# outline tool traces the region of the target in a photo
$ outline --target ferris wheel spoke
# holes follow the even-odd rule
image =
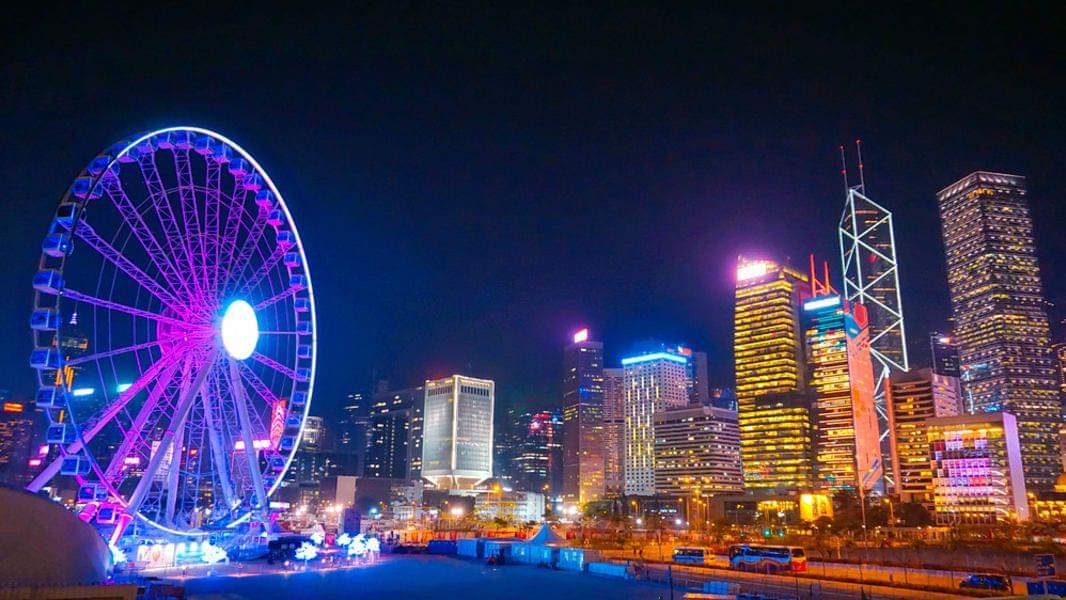
[[[189,294],[189,289],[179,273],[169,254],[161,246],[137,209],[130,200],[116,175],[106,173],[102,180],[102,184],[105,192],[112,201],[152,262],[162,275],[173,291],[183,290]]]
[[[67,288],[62,291],[63,297],[74,301],[88,304],[106,309],[125,313],[136,317],[140,317],[172,325],[183,330],[188,330],[191,325],[189,321],[177,319],[146,310],[140,309],[116,302],[97,297]]]
[[[181,229],[179,225],[157,167],[154,152],[143,153],[138,161],[145,184],[163,230],[164,236],[178,272],[181,276],[185,286],[191,292],[195,292],[198,300],[201,292],[198,282],[195,276],[195,266],[192,253],[186,243],[188,238]],[[187,265],[187,269],[180,266]]]
[[[263,234],[266,224],[268,212],[264,207],[260,206],[256,217],[241,247],[240,252],[234,259],[227,271],[227,289],[240,278]]]
[[[220,290],[226,282],[224,278],[228,279],[228,270],[231,265],[241,224],[245,211],[244,205],[247,191],[242,184],[244,180],[240,177],[236,177],[228,208],[226,224],[219,244],[218,257],[216,268],[215,291]]]
[[[147,368],[138,379],[134,381],[126,391],[122,392],[113,404],[106,408],[94,422],[86,428],[80,431],[79,439],[73,442],[26,487],[28,491],[35,493],[58,473],[64,456],[80,452],[97,434],[123,410],[130,401],[154,380],[169,366],[176,363],[177,357],[173,354],[164,357]]]
[[[298,379],[298,374],[292,369],[262,354],[255,352],[252,356],[256,361],[276,371],[286,377],[294,381]]]
[[[199,394],[206,379],[211,370],[202,364],[200,369],[191,385],[187,387],[178,402],[170,422],[151,458],[135,489],[128,499],[127,511],[132,514],[138,511],[156,477],[162,462],[172,447],[179,429],[183,425],[195,398]],[[207,363],[213,362],[215,351],[212,351],[212,357]],[[171,452],[171,463],[177,458]],[[193,359],[190,355],[186,360],[190,364]]]
[[[243,283],[238,293],[239,296],[244,296],[254,290],[259,283],[272,272],[274,268],[278,265],[284,256],[286,251],[284,247],[278,246],[267,258]],[[236,277],[232,281],[237,282]]]
[[[277,403],[278,399],[277,395],[273,393],[251,369],[245,363],[240,363],[240,371],[242,376],[256,392],[264,402],[271,406]]]
[[[124,272],[127,276],[160,301],[178,314],[185,314],[187,308],[180,303],[177,298],[155,280],[103,239],[96,232],[86,221],[81,220],[75,228],[75,235],[111,263]]]
[[[207,260],[203,232],[201,228],[195,193],[194,182],[188,149],[175,148],[173,153],[180,203],[185,226],[186,246],[189,253],[191,276],[195,277],[206,287],[207,277],[196,277],[205,273]]]
[[[259,311],[296,294],[301,288],[295,287],[290,287],[255,305],[254,310]],[[278,332],[281,333],[291,333],[289,332]],[[276,332],[268,332],[272,334]]]
[[[120,478],[126,459],[134,449],[147,443],[145,431],[149,416],[155,414],[158,409],[159,399],[171,384],[179,363],[175,360],[162,371],[148,397],[124,435],[123,440],[114,454],[105,472],[106,480],[116,485]]]
[[[229,363],[229,372],[230,384],[240,423],[241,437],[244,444],[244,454],[246,458],[255,496],[259,504],[259,512],[264,514],[268,507],[267,496],[254,446],[255,435],[252,428],[248,413],[248,399],[238,371],[237,362],[231,359]]]
[[[208,290],[212,291],[217,289],[218,274],[220,219],[221,191],[221,164],[215,160],[207,159],[206,166],[207,198],[204,215],[204,242],[203,246],[205,267],[205,280]]]
[[[161,344],[160,340],[149,341],[93,354],[79,357],[66,361],[66,366],[75,366],[96,361],[101,359],[113,357],[121,354],[143,350],[157,346]]]

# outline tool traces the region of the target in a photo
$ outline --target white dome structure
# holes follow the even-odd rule
[[[83,522],[73,513],[44,497],[35,495],[19,489],[0,487],[0,503],[6,516],[0,520],[0,581],[7,585],[61,585],[98,583],[104,581],[111,564],[111,555],[106,543],[93,527]]]

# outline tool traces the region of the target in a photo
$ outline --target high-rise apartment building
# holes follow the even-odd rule
[[[815,489],[814,450],[814,421],[812,413],[814,398],[806,392],[781,392],[762,395],[754,399],[749,405],[747,418],[740,420],[741,452],[744,463],[744,487],[748,492],[769,495],[791,494]]]
[[[1029,520],[1029,511],[1017,423],[1013,415],[1001,411],[960,416],[929,419],[927,423],[931,465],[933,472],[935,521],[938,525],[955,526],[965,524],[992,525],[998,523]]]
[[[874,374],[870,351],[866,311],[863,305],[846,301],[837,294],[815,297],[803,304],[807,360],[810,373],[810,388],[815,396],[815,462],[818,486],[826,490],[869,490],[881,484],[883,469],[874,396]]]
[[[654,422],[653,417],[655,413],[673,407],[682,407],[688,405],[688,359],[678,354],[664,351],[623,358],[624,418],[623,490],[626,495],[655,495]]]
[[[740,457],[740,432],[735,412],[702,405],[690,405],[685,407],[669,408],[654,414],[654,428],[655,488],[657,493],[680,497],[685,496],[699,498],[716,495],[742,493],[743,481]]]
[[[625,402],[624,373],[623,368],[604,368],[604,474],[605,494],[610,497],[621,495],[624,490],[624,475],[623,471],[624,457]]]
[[[893,372],[890,379],[890,385],[886,390],[886,403],[889,410],[889,430],[891,434],[891,457],[895,479],[894,492],[905,502],[920,502],[932,508],[933,498],[933,478],[930,464],[926,420],[933,418],[962,415],[961,392],[957,378],[939,374],[928,368],[902,372]]]
[[[590,339],[589,329],[582,329],[573,336],[572,343],[564,348],[563,391],[563,483],[562,496],[566,502],[582,504],[601,499],[605,496],[604,479],[603,367],[603,343]]]
[[[422,476],[440,489],[470,489],[492,476],[494,391],[495,385],[492,380],[477,379],[461,375],[426,382],[423,445]]]
[[[806,369],[800,320],[801,304],[809,289],[808,275],[789,267],[769,260],[750,260],[739,257],[736,278],[734,329],[734,360],[739,423],[743,433],[747,428],[747,420],[753,416],[756,399],[766,394],[801,391],[806,387]],[[750,478],[756,483],[749,487],[759,488],[766,482],[758,470],[763,468],[752,453],[758,449],[746,440],[742,447],[742,458],[746,480]],[[773,417],[760,413],[760,419]]]
[[[1050,349],[1049,328],[1025,181],[1023,176],[977,171],[948,186],[937,194],[947,261],[949,290],[953,309],[965,401],[975,412],[1009,412],[1017,418],[1027,488],[1036,491],[1051,490],[1061,469],[1058,443],[1062,408]]]

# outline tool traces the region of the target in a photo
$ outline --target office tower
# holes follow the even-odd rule
[[[624,458],[625,397],[623,380],[625,371],[621,368],[604,368],[604,472],[605,492],[607,496],[617,496],[623,494],[624,484],[623,468]]]
[[[563,393],[563,497],[566,502],[582,504],[604,498],[603,385],[603,343],[590,339],[589,329],[583,329],[574,334],[572,342],[564,348]]]
[[[544,411],[534,414],[526,413],[525,435],[520,444],[518,453],[513,460],[514,481],[517,489],[542,493],[547,493],[551,491],[550,478],[553,442],[556,433],[551,412]]]
[[[655,495],[654,447],[654,414],[671,407],[682,407],[688,405],[688,379],[687,372],[688,358],[674,353],[659,351],[622,359],[625,415],[623,468],[624,482],[623,486],[625,495]]]
[[[938,374],[957,378],[961,377],[958,349],[953,335],[949,333],[933,332],[930,335],[930,344],[933,372]]]
[[[851,489],[865,492],[880,484],[883,471],[877,417],[874,402],[874,373],[871,360],[865,307],[832,294],[819,296],[805,302],[803,308],[808,367],[810,371],[810,387],[815,396],[815,462],[818,487],[827,490]]]
[[[324,420],[321,416],[308,416],[305,421],[301,439],[300,450],[307,451],[319,451],[323,450],[326,443],[326,430]]]
[[[421,479],[421,456],[423,411],[426,391],[422,385],[406,389],[376,393],[370,407],[368,421],[366,459],[363,475],[369,477],[404,479]]]
[[[932,470],[930,464],[926,419],[962,415],[961,392],[957,378],[939,374],[928,368],[910,370],[909,372],[892,372],[886,400],[889,413],[889,430],[891,434],[891,458],[896,479],[894,487],[896,495],[904,502],[920,502],[932,508],[933,498]]]
[[[1029,511],[1017,423],[1013,415],[1001,412],[988,412],[972,415],[928,419],[927,432],[933,473],[935,518],[937,525],[954,526],[966,524],[989,525],[1004,522],[1029,520]]]
[[[814,454],[814,421],[812,413],[814,398],[807,392],[780,392],[757,397],[749,405],[747,419],[740,420],[741,452],[744,462],[744,486],[747,492],[769,495],[795,493],[815,489]]]
[[[496,421],[494,425],[494,444],[493,477],[500,483],[508,487],[516,487],[520,479],[517,460],[522,453],[532,414],[527,411],[522,411],[514,406],[503,411],[496,411]]]
[[[743,481],[740,457],[740,432],[735,412],[701,405],[690,405],[685,407],[669,408],[653,414],[654,430],[655,488],[657,493],[678,497],[685,496],[700,499],[707,496],[742,493]]]
[[[1009,412],[1017,418],[1027,488],[1033,491],[1050,491],[1061,469],[1058,442],[1062,408],[1049,343],[1049,328],[1024,177],[978,171],[967,176],[937,193],[947,260],[949,290],[952,303],[965,402],[977,412]]]
[[[470,489],[492,476],[493,424],[494,412],[494,381],[454,375],[449,377],[426,382],[423,443],[422,477],[440,489]]]
[[[371,399],[370,395],[362,392],[355,392],[347,395],[342,411],[343,417],[337,424],[337,451],[354,457],[355,473],[364,473],[365,457],[367,442],[367,431],[369,420],[369,407]]]
[[[667,350],[688,358],[687,372],[689,400],[690,404],[702,404],[708,402],[710,393],[708,379],[707,354],[703,352],[697,352],[686,346],[680,344],[675,350],[671,349]]]
[[[771,261],[746,259],[740,256],[738,263],[735,299],[734,334],[735,393],[738,405],[738,416],[742,434],[755,406],[755,399],[766,394],[782,392],[802,391],[806,385],[806,370],[799,319],[802,301],[809,289],[807,275],[789,267]],[[745,479],[762,480],[750,453],[755,448],[745,442],[741,447]]]

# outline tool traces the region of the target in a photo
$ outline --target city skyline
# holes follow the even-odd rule
[[[269,163],[302,220],[310,253],[344,258],[317,275],[322,316],[335,325],[321,332],[323,378],[316,391],[315,413],[338,416],[347,394],[371,386],[374,372],[401,388],[459,371],[497,380],[501,406],[559,404],[556,349],[578,325],[602,332],[606,367],[615,367],[631,343],[654,336],[707,350],[711,386],[731,384],[732,272],[736,256],[789,257],[801,268],[808,252],[831,257],[838,251],[834,225],[845,200],[836,147],[863,138],[869,196],[893,210],[910,350],[924,356],[926,332],[949,329],[949,309],[935,192],[978,168],[1028,177],[1038,253],[1050,302],[1066,305],[1060,257],[1066,242],[1053,233],[1063,214],[1056,156],[1058,113],[1034,82],[1047,81],[1047,62],[1013,59],[1041,53],[1042,31],[1030,32],[1025,48],[1002,52],[1000,40],[972,55],[944,49],[932,38],[964,40],[971,30],[966,22],[943,26],[948,15],[931,15],[911,33],[889,35],[884,56],[828,55],[819,36],[844,37],[852,23],[843,16],[776,39],[773,17],[757,18],[752,42],[721,33],[708,40],[652,9],[649,16],[675,24],[672,40],[623,27],[620,39],[659,47],[651,56],[623,52],[621,67],[599,49],[562,45],[572,62],[554,72],[548,23],[535,17],[526,24],[506,22],[494,37],[521,30],[531,34],[529,47],[513,50],[530,64],[528,81],[488,58],[484,72],[472,73],[461,36],[453,32],[440,76],[428,77],[419,66],[397,72],[392,60],[425,57],[428,46],[414,41],[435,15],[400,26],[391,14],[373,16],[402,42],[396,50],[371,56],[357,74],[340,77],[336,94],[284,87],[291,103],[219,84],[211,68],[176,87],[167,75],[137,70],[145,89],[135,102],[104,80],[72,78],[80,58],[18,36],[6,71],[17,84],[6,91],[5,129],[26,145],[1,168],[11,184],[9,242],[21,250],[0,272],[9,281],[29,281],[36,246],[73,165],[83,164],[104,141],[164,122],[218,124]],[[32,393],[32,376],[23,366],[30,346],[24,323],[30,307],[27,293],[4,298],[0,334],[13,341],[0,352],[4,385],[22,396]],[[780,59],[757,61],[742,90],[727,85],[747,64],[719,51],[737,46],[747,58],[758,45],[791,50],[813,64],[834,63],[849,76],[805,70]],[[277,72],[296,82],[317,81],[321,66],[301,75],[305,60],[250,65],[263,82]],[[27,128],[41,125],[38,109],[51,106],[53,127],[80,133],[61,145]],[[788,110],[752,94],[769,83],[800,89]],[[896,75],[878,66],[913,44],[926,60]],[[93,97],[109,108],[85,115],[72,100],[48,94],[73,82],[80,97]],[[89,50],[114,38],[100,28],[70,27]],[[678,64],[649,91],[637,74],[663,62]],[[530,98],[477,96],[495,83],[517,84]],[[610,27],[577,13],[570,22],[601,40]],[[230,92],[251,114],[222,106],[218,96]],[[356,98],[367,116],[352,113],[334,98]],[[365,90],[363,83],[391,90],[387,104]],[[305,132],[324,124],[339,134],[310,137]],[[955,87],[950,99],[925,92],[935,86]],[[573,90],[569,81],[589,71],[598,75]],[[986,90],[975,73],[994,77],[1002,84]],[[56,166],[24,179],[38,160]],[[359,49],[341,44],[332,56],[359,55]],[[19,66],[42,73],[42,79],[26,80]],[[123,68],[110,75],[119,83],[131,81]],[[454,233],[446,244],[435,234],[443,228]],[[412,81],[425,81],[419,93],[408,91]],[[383,33],[365,42],[379,49]],[[604,118],[589,118],[591,102]],[[319,152],[289,152],[296,145]]]

